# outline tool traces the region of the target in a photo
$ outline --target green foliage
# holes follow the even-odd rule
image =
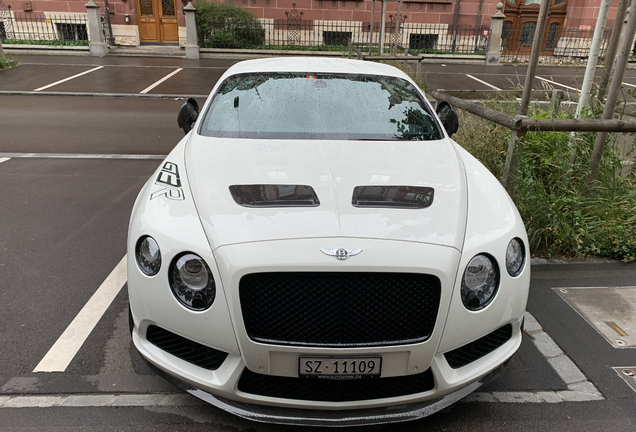
[[[7,68],[17,67],[18,63],[16,61],[11,59],[7,57],[1,57],[0,55],[0,70]]]
[[[89,40],[62,41],[64,40],[5,40],[3,44],[26,45],[36,45],[69,46],[89,46]]]
[[[467,52],[455,52],[447,50],[429,49],[410,49],[409,51],[410,53],[427,54],[437,54],[460,55],[472,55],[481,56],[485,55],[485,51]]]
[[[520,159],[514,199],[526,226],[533,256],[556,257],[582,257],[593,256],[620,259],[627,262],[636,261],[636,172],[620,163],[624,157],[616,144],[616,136],[612,137],[606,149],[596,183],[589,190],[583,181],[588,173],[588,165],[595,138],[595,133],[579,133],[573,140],[568,132],[533,132],[527,134],[524,151]],[[497,178],[501,178],[510,134],[506,128],[463,114],[458,134],[453,138],[486,165]],[[515,104],[508,104],[505,110],[500,102],[490,107],[501,111],[515,111]],[[570,143],[577,149],[577,157],[573,165],[570,161]],[[546,117],[544,113],[536,117]],[[571,117],[566,114],[559,117]]]
[[[197,10],[195,14],[200,46],[211,48],[249,48],[263,45],[265,32],[263,27],[254,15],[247,11],[231,4],[225,3],[215,3],[199,0],[194,5]]]

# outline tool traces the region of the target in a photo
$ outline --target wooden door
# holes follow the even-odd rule
[[[179,44],[176,0],[137,0],[138,4],[138,9],[140,42],[143,44]]]
[[[161,18],[160,18],[162,42],[166,44],[178,44],[179,42],[177,14],[177,8],[175,4],[175,0],[157,0],[161,8]]]

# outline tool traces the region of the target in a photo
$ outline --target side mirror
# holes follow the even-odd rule
[[[449,103],[444,101],[444,102],[439,103],[436,109],[436,112],[445,129],[450,137],[457,132],[459,125],[459,120],[457,112],[453,108]]]
[[[180,108],[177,121],[178,121],[178,126],[184,130],[185,134],[189,133],[193,125],[196,121],[198,117],[199,113],[199,107],[195,99],[189,98]]]

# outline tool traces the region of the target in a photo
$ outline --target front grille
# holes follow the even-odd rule
[[[312,273],[257,273],[244,276],[240,282],[240,298],[243,317],[248,335],[254,341],[273,344],[342,347],[387,345],[417,343],[427,340],[433,331],[439,308],[441,285],[439,279],[433,275],[402,273],[357,273],[316,272]]]
[[[149,342],[161,349],[183,360],[205,369],[214,370],[218,369],[228,356],[228,354],[187,339],[161,328],[157,326],[152,325],[147,328],[146,338]]]
[[[464,366],[490,353],[504,344],[512,337],[512,326],[508,324],[477,340],[454,350],[444,354],[451,368],[456,369]]]
[[[332,380],[308,378],[294,378],[263,375],[252,372],[246,368],[242,374],[238,384],[238,389],[243,392],[251,394],[278,398],[330,402],[345,402],[389,398],[422,393],[433,389],[435,385],[433,375],[430,369],[422,373],[415,375],[385,378],[352,380]]]

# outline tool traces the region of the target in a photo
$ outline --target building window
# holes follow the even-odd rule
[[[347,46],[350,41],[352,36],[352,32],[323,31],[323,42],[325,45],[338,46]]]
[[[254,5],[256,4],[256,0],[252,0],[251,4],[252,2],[252,5]]]
[[[425,5],[424,3],[420,3],[419,5],[419,9],[422,10],[423,10]]]
[[[344,0],[341,2],[341,6],[344,7],[346,6],[346,0]]]
[[[56,24],[57,29],[60,40],[72,42],[73,41],[88,40],[87,28],[85,24],[68,24],[63,23],[59,24]]]
[[[356,0],[355,5],[356,8],[358,8],[360,3],[360,0]]]
[[[438,35],[430,34],[411,34],[409,38],[409,49],[424,50],[430,50],[435,49],[436,45],[437,45]]]
[[[533,41],[536,27],[536,22],[526,22],[522,24],[520,39],[520,47],[532,46]]]
[[[558,23],[555,22],[550,25],[550,27],[546,48],[550,49],[554,49],[556,44],[557,35],[559,27]]]
[[[270,4],[270,0],[266,0],[265,2],[267,6],[268,5]]]
[[[502,45],[503,49],[508,47],[510,31],[512,26],[512,22],[511,21],[507,21],[503,23],[502,34]]]
[[[337,7],[337,1],[332,1],[332,5],[333,7]]]
[[[247,4],[247,0],[242,0],[243,5],[244,4]]]
[[[406,3],[406,9],[410,9],[411,5],[410,3]]]

